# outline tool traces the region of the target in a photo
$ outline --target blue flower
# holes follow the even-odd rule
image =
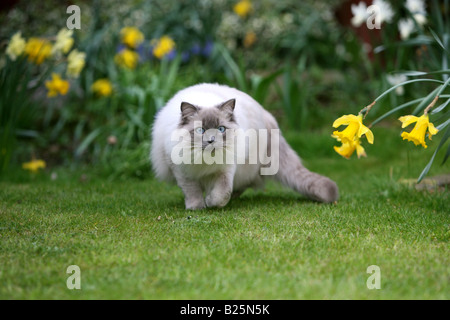
[[[199,55],[201,53],[202,49],[200,45],[201,44],[195,43],[191,48],[190,50],[193,55]]]
[[[116,53],[118,53],[127,48],[124,44],[121,44],[117,46]]]
[[[165,57],[167,58],[168,61],[174,60],[177,55],[177,53],[176,49],[171,50]]]
[[[211,55],[214,47],[214,42],[210,40],[208,40],[205,44],[203,48],[202,47],[202,52],[201,52],[203,56],[208,57]]]
[[[183,51],[181,54],[181,61],[185,63],[186,62],[190,60],[190,55],[189,51]]]

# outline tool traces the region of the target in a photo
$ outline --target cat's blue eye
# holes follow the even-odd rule
[[[201,127],[199,127],[195,129],[195,132],[199,134],[203,134],[205,131],[205,129]]]
[[[226,131],[224,130],[226,130],[224,126],[219,126],[218,129],[218,131],[222,133]]]

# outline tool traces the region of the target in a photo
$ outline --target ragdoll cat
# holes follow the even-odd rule
[[[157,114],[152,131],[151,163],[157,178],[167,181],[175,181],[184,193],[186,209],[201,209],[207,207],[224,207],[232,196],[239,196],[247,187],[261,187],[266,177],[273,177],[281,183],[314,200],[327,203],[336,201],[339,197],[337,184],[328,178],[307,170],[302,164],[300,159],[281,135],[275,118],[250,96],[238,90],[222,85],[205,83],[192,86],[178,92]]]

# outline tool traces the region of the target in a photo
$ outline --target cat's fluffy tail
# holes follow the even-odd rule
[[[316,201],[328,203],[337,201],[339,197],[339,192],[336,183],[330,179],[326,177],[310,171],[303,166],[299,157],[293,149],[288,144],[284,138],[280,134],[279,147],[279,168],[278,172],[274,177],[283,184],[308,197]]]

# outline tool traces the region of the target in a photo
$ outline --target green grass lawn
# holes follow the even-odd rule
[[[341,198],[337,204],[329,205],[314,203],[271,182],[264,191],[246,191],[240,199],[234,200],[225,208],[185,212],[182,194],[178,188],[149,179],[108,180],[98,176],[93,169],[70,170],[62,168],[50,169],[34,177],[12,170],[0,183],[0,298],[5,299],[450,299],[450,264],[449,253],[450,224],[448,191],[417,191],[397,182],[400,178],[417,178],[438,143],[437,138],[426,151],[405,142],[395,135],[374,131],[378,144],[366,147],[368,158],[346,160],[334,153],[329,135],[288,135],[288,139],[297,150],[303,150],[304,162],[310,168],[333,178],[340,186]],[[68,290],[66,268],[75,264],[81,269],[81,290]],[[369,290],[366,285],[369,265],[378,265],[381,272],[381,289]],[[448,172],[448,164],[440,167],[441,155],[429,175]],[[58,172],[58,179],[50,180],[51,171]]]

